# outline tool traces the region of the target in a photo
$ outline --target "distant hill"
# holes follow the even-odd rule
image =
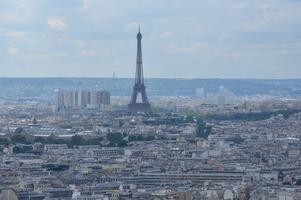
[[[237,80],[232,79],[146,79],[145,82],[147,89],[148,96],[155,95],[163,95],[180,96],[185,95],[194,96],[197,88],[204,88],[206,92],[214,92],[218,90],[219,86],[223,86],[232,92],[237,95],[254,95],[259,94],[288,96],[301,96],[301,79],[283,80],[244,79]],[[0,78],[0,97],[3,97],[8,94],[15,94],[19,96],[27,97],[50,96],[54,96],[54,91],[57,89],[75,89],[81,87],[84,89],[104,89],[110,91],[112,95],[125,96],[130,96],[132,89],[134,80],[127,78],[46,78]]]

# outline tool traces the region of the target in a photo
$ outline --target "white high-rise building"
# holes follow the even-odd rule
[[[106,91],[84,91],[80,90],[78,91],[59,91],[57,94],[57,103],[58,109],[70,108],[74,108],[78,107],[83,108],[101,108],[105,106],[103,105],[109,105],[110,103],[110,93]]]
[[[196,97],[200,98],[204,98],[205,96],[205,92],[204,88],[197,88],[196,91]]]

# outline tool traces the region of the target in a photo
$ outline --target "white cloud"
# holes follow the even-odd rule
[[[81,54],[84,56],[94,56],[98,54],[98,51],[94,50],[85,50],[81,51]]]
[[[140,23],[136,22],[131,22],[127,24],[123,27],[123,31],[137,31],[138,29],[138,25],[139,27],[139,24],[142,29],[142,25]]]
[[[83,3],[82,7],[81,8],[82,10],[86,10],[90,8],[93,2],[93,0],[84,0]]]
[[[57,38],[55,41],[61,44],[65,44],[66,45],[70,44],[81,47],[86,45],[86,42],[82,40],[69,38]]]
[[[63,29],[66,25],[66,24],[64,20],[65,19],[55,18],[49,18],[48,21],[48,25],[50,28],[57,29]]]
[[[14,47],[8,47],[7,52],[10,54],[17,54],[18,52],[18,50]]]
[[[14,31],[6,31],[8,32],[4,33],[5,36],[12,39],[22,39],[24,37],[25,33],[24,32]]]
[[[169,31],[164,31],[166,32],[162,32],[160,35],[161,38],[168,39],[174,38],[175,34],[174,33]]]

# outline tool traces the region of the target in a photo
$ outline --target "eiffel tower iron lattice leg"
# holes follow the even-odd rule
[[[144,81],[143,71],[142,52],[142,44],[141,46],[142,35],[140,32],[140,26],[139,29],[137,36],[137,55],[136,66],[135,83],[133,89],[130,105],[129,103],[128,108],[131,111],[135,112],[139,111],[144,112],[150,112],[151,110],[151,106],[148,100],[145,88]],[[139,93],[141,96],[142,102],[137,102],[138,97]]]

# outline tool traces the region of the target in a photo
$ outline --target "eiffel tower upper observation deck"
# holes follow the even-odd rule
[[[137,35],[137,55],[136,66],[135,83],[133,88],[133,92],[131,97],[131,101],[128,106],[128,109],[133,112],[141,111],[142,112],[150,112],[151,110],[151,106],[148,100],[145,89],[143,71],[142,52],[142,44],[141,46],[142,35],[140,31],[140,25],[139,28]],[[140,93],[141,95],[141,102],[137,102],[137,98]]]

